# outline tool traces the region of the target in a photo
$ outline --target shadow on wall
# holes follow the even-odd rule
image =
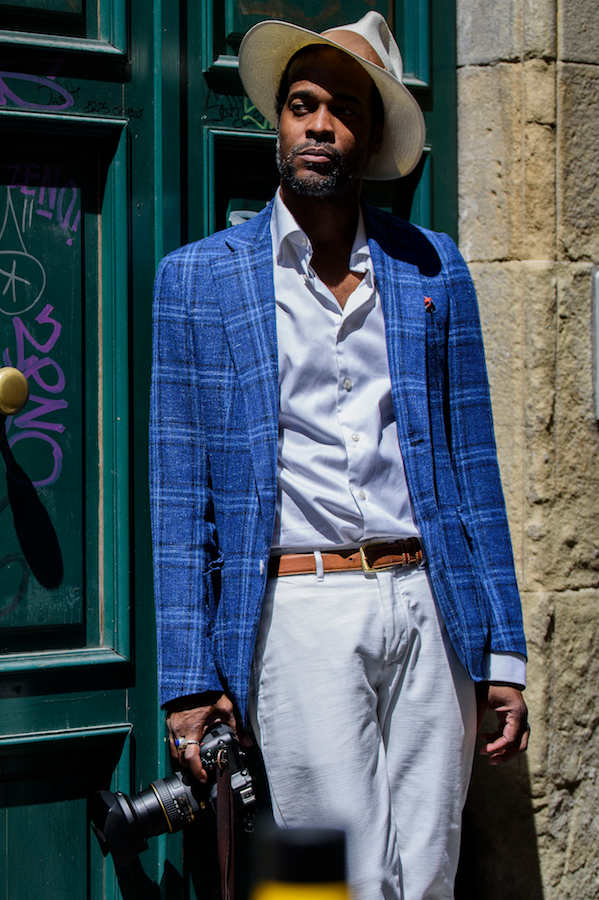
[[[530,780],[527,761],[524,755],[503,766],[491,767],[483,756],[475,759],[474,770],[463,818],[462,846],[455,891],[455,900],[543,900],[543,893],[531,796]]]

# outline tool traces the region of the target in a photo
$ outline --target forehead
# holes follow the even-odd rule
[[[306,48],[298,53],[289,66],[287,82],[290,92],[298,82],[309,82],[324,88],[332,94],[351,94],[360,99],[370,99],[373,81],[363,67],[351,57],[335,48],[317,45]]]

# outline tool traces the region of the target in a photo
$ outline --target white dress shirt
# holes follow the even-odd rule
[[[397,433],[392,402],[383,313],[361,213],[350,257],[350,271],[364,275],[343,308],[311,267],[312,245],[276,192],[271,219],[279,374],[278,500],[272,549],[290,551],[355,547],[368,540],[392,540],[420,536],[414,520]],[[525,684],[525,661],[520,655],[489,653],[488,679]]]
[[[271,224],[275,257],[274,274],[280,391],[277,517],[273,545],[281,549],[308,550],[356,546],[370,539],[394,539],[419,536],[412,513],[395,423],[386,348],[384,320],[364,228],[361,217],[350,259],[350,269],[364,276],[343,307],[310,267],[311,244],[277,194]]]

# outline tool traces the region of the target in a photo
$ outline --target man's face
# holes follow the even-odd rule
[[[359,183],[371,154],[378,144],[378,135],[374,133],[372,115],[373,82],[363,68],[350,57],[334,48],[314,47],[306,50],[292,63],[288,75],[289,91],[280,115],[277,148],[277,162],[283,187],[303,196],[324,197],[342,196]]]

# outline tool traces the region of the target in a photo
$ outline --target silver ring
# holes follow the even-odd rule
[[[184,736],[180,738],[175,738],[174,742],[177,750],[185,750],[187,746],[194,745],[200,746],[200,742],[198,740],[188,739]]]

